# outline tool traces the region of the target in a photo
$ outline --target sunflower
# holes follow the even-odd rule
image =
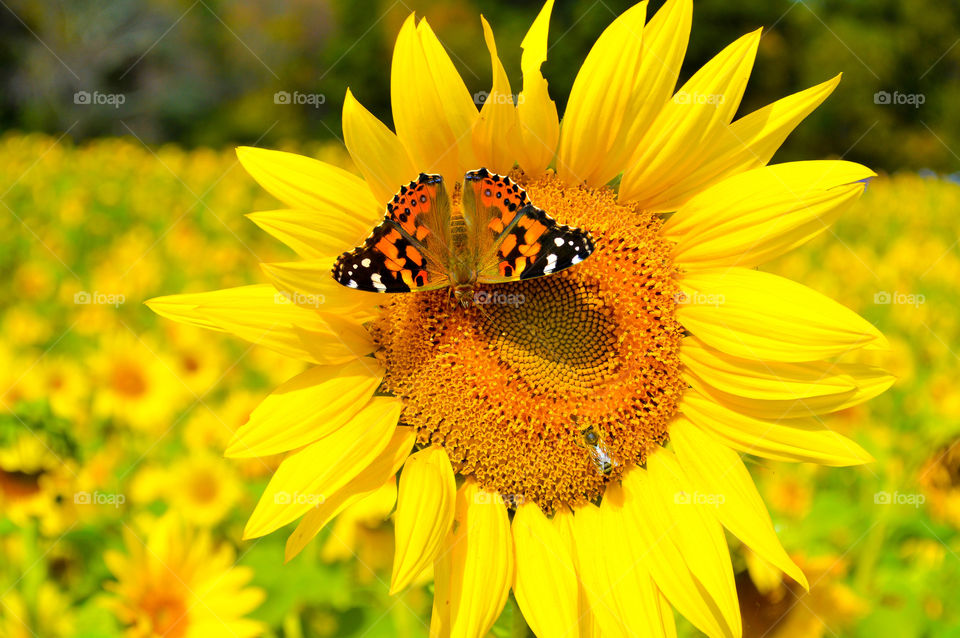
[[[248,586],[253,574],[249,567],[235,565],[235,554],[231,546],[215,544],[208,531],[194,531],[176,515],[169,513],[158,520],[149,523],[142,521],[146,534],[127,526],[123,529],[126,552],[110,551],[104,557],[114,579],[103,586],[112,594],[105,603],[125,627],[127,637],[208,638],[219,637],[242,638],[262,635],[265,628],[261,623],[243,617],[262,603],[264,591]]]
[[[337,167],[293,154],[241,147],[238,157],[249,173],[287,208],[251,214],[252,221],[297,252],[301,261],[262,265],[271,284],[154,299],[149,306],[172,319],[231,333],[313,365],[262,401],[226,452],[238,458],[286,453],[248,523],[246,537],[259,537],[300,519],[286,546],[289,558],[333,518],[399,472],[392,591],[402,591],[432,564],[435,596],[431,635],[482,636],[491,628],[511,592],[536,635],[673,635],[675,609],[708,636],[740,636],[741,618],[724,528],[805,588],[804,574],[784,550],[739,453],[844,467],[872,460],[862,447],[822,425],[822,416],[866,401],[889,387],[892,377],[858,357],[888,348],[883,335],[853,312],[807,287],[754,268],[815,236],[861,195],[873,171],[846,161],[816,161],[766,165],[791,130],[832,92],[839,76],[734,120],[758,48],[759,30],[734,41],[675,91],[691,25],[691,1],[670,0],[648,21],[644,2],[622,13],[597,39],[574,83],[561,124],[542,73],[552,2],[547,2],[522,42],[522,90],[514,97],[489,24],[481,18],[494,76],[489,96],[479,110],[428,21],[409,16],[399,32],[390,69],[394,133],[347,92],[343,113],[344,142],[362,178]],[[591,231],[596,251],[582,264],[547,277],[487,287],[492,298],[523,299],[525,303],[464,307],[451,303],[448,290],[384,296],[340,287],[329,274],[335,257],[361,243],[399,187],[422,173],[441,174],[456,203],[463,174],[480,166],[509,177],[557,221]]]

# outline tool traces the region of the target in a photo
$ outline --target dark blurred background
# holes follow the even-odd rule
[[[254,142],[262,146],[340,136],[340,110],[348,85],[366,106],[389,124],[389,73],[393,39],[410,10],[427,16],[458,66],[471,92],[489,89],[490,68],[477,13],[482,13],[493,23],[499,50],[515,88],[519,88],[520,42],[541,2],[410,0],[355,2],[347,0],[180,0],[46,1],[6,0],[0,5],[0,128],[64,133],[75,139],[114,135],[135,135],[145,142],[221,146]],[[778,156],[781,160],[839,155],[886,171],[928,169],[946,173],[960,169],[960,160],[951,149],[960,147],[960,2],[938,0],[702,0],[695,2],[693,32],[681,81],[731,40],[762,25],[765,30],[741,114],[842,72],[845,78],[833,96],[798,129]],[[577,70],[595,37],[633,0],[580,0],[556,3],[551,24],[549,58],[544,70],[561,111]],[[663,1],[651,0],[651,15]],[[286,104],[278,91],[293,97]]]

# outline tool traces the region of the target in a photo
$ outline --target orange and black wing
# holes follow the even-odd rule
[[[386,216],[361,246],[340,256],[333,266],[333,278],[342,285],[364,291],[394,293],[436,289],[449,285],[447,267],[449,256],[449,224],[451,205],[441,176],[421,174],[418,179],[402,187],[387,206]]]
[[[466,173],[464,184],[463,199],[464,216],[471,231],[471,246],[476,256],[479,283],[496,283],[535,278],[555,273],[570,267],[586,259],[595,249],[589,233],[577,228],[559,224],[543,210],[533,205],[522,188],[507,177],[491,173],[484,168]]]

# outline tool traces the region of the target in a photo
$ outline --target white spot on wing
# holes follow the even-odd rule
[[[549,274],[553,272],[556,266],[557,258],[556,254],[548,254],[547,257],[547,264],[544,268],[544,273]]]
[[[574,264],[581,263],[582,259],[579,255],[575,255],[571,260],[571,263]]]
[[[347,282],[347,286],[353,288],[358,288],[358,286],[357,282],[351,279]]]
[[[564,245],[564,241],[562,237],[559,237],[555,238],[554,242],[557,247],[561,247]]]
[[[371,260],[368,258],[366,258],[361,261],[361,265],[365,268],[369,268],[371,264]]]
[[[378,272],[371,275],[371,280],[375,289],[380,292],[385,292],[387,288],[382,282],[381,276]]]

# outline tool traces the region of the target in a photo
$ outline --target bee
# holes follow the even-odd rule
[[[599,433],[591,424],[581,431],[581,443],[590,450],[591,459],[597,471],[607,477],[611,475],[614,469],[621,465],[616,459],[612,457],[607,446]]]

